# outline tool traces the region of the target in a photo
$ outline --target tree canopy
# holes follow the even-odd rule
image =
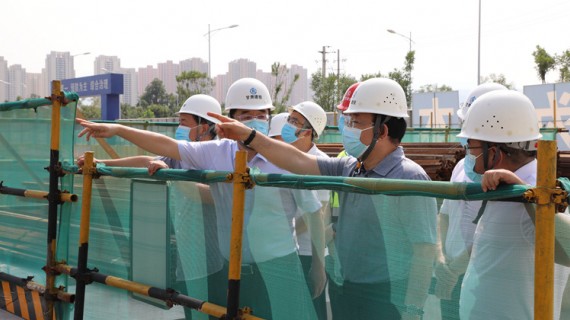
[[[212,90],[215,83],[212,79],[208,78],[207,74],[196,71],[184,71],[176,76],[178,101],[181,104],[187,99],[191,96],[197,94],[209,94]]]
[[[289,77],[289,71],[286,64],[282,65],[278,62],[274,62],[271,67],[271,73],[274,78],[274,85],[272,97],[273,103],[275,107],[275,113],[279,113],[285,111],[293,89],[295,83],[299,80],[300,76],[298,73],[294,74],[293,78],[289,84],[286,82]]]
[[[543,84],[546,82],[546,75],[549,71],[554,69],[556,65],[556,61],[551,55],[547,53],[545,49],[537,45],[536,50],[532,53],[536,65],[536,69],[539,77]]]
[[[338,78],[336,74],[330,74],[323,79],[322,72],[318,71],[311,75],[311,88],[314,92],[313,101],[322,107],[326,111],[335,111],[337,105],[341,100],[344,93],[348,87],[358,81],[354,77],[344,74],[339,75]]]

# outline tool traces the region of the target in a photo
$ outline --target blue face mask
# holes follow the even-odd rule
[[[360,138],[362,131],[361,129],[347,127],[342,130],[343,145],[347,153],[352,156],[357,158],[362,155],[368,146],[364,145],[360,140]]]
[[[175,133],[175,139],[178,140],[192,141],[190,138],[190,133],[192,128],[180,125],[176,130]]]
[[[477,158],[482,155],[482,154],[478,156],[471,155],[468,150],[465,156],[464,167],[464,171],[468,178],[472,180],[473,182],[480,183],[482,179],[482,174],[476,173],[474,170],[474,168]]]
[[[242,123],[248,127],[254,129],[259,132],[265,135],[268,135],[269,129],[269,121],[265,120],[261,120],[253,119],[254,120],[243,121]]]
[[[345,118],[344,120],[344,115],[341,113],[338,119],[338,128],[340,133],[342,134],[344,128],[344,124]]]
[[[298,140],[298,136],[296,134],[297,128],[294,126],[288,123],[286,123],[283,127],[281,133],[281,134],[283,141],[290,144]]]

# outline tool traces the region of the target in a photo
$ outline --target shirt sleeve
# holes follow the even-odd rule
[[[320,210],[322,206],[320,201],[319,201],[317,192],[314,190],[292,189],[293,196],[297,205],[302,212],[302,214],[311,213],[315,212]]]

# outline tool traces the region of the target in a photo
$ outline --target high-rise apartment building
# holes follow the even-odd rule
[[[25,82],[26,78],[26,71],[20,64],[16,64],[9,67],[9,77],[10,81],[9,92],[9,101],[15,101],[19,99],[23,99],[27,97],[25,90],[26,86],[27,86]]]
[[[200,58],[190,58],[192,59],[188,59],[180,61],[180,72],[189,71],[196,71],[207,74],[208,70],[208,63],[203,60]]]
[[[147,87],[155,78],[162,81],[168,94],[176,94],[177,82],[175,77],[184,71],[196,71],[206,74],[208,70],[208,63],[200,58],[193,58],[182,60],[178,64],[169,60],[154,67],[150,65],[138,69],[121,67],[121,60],[116,56],[98,55],[94,61],[94,74],[115,73],[120,73],[124,75],[124,93],[120,96],[121,102],[134,106]],[[40,74],[29,73],[20,65],[9,66],[7,61],[0,57],[0,101],[11,101],[22,98],[49,96],[51,81],[74,78],[75,74],[73,62],[74,56],[66,52],[51,51],[46,57],[46,65]],[[238,59],[228,63],[228,71],[224,74],[213,77],[214,86],[210,94],[223,104],[228,89],[236,80],[246,77],[256,78],[266,84],[271,93],[275,90],[275,77],[269,72],[265,72],[257,69],[256,63],[247,59]],[[289,69],[285,68],[283,72],[284,76],[282,92],[279,98],[288,91],[295,74],[300,75],[294,86],[287,104],[292,105],[308,99],[308,86],[307,69],[293,64]]]
[[[69,52],[61,52],[51,51],[46,57],[45,77],[48,84],[52,82],[50,81],[57,80],[75,78],[74,61],[72,57]]]
[[[123,103],[133,106],[137,103],[139,94],[137,80],[137,75],[134,68],[121,68],[121,60],[116,56],[99,55],[99,56],[95,58],[94,65],[94,74],[117,73],[123,74],[123,94],[119,97],[121,105]]]
[[[228,72],[224,75],[219,75],[214,78],[215,86],[210,94],[220,102],[220,103],[225,104],[225,98],[228,90],[232,83],[236,81],[241,78],[248,77],[254,78],[258,78],[256,67],[256,63],[251,61],[247,59],[238,59],[228,63]],[[260,79],[258,79],[268,85],[269,83]]]
[[[138,80],[138,88],[139,96],[143,94],[144,94],[146,88],[154,79],[158,79],[158,69],[157,69],[150,65],[147,66],[143,68],[138,68],[137,74]]]
[[[11,83],[9,81],[9,73],[8,64],[6,60],[2,57],[0,57],[0,102],[10,101],[9,98],[9,91]]]
[[[110,56],[100,55],[95,58],[94,65],[94,75],[109,73],[120,73],[121,67],[121,63],[119,58],[115,56]]]
[[[48,84],[43,81],[43,77],[41,73],[26,73],[26,84],[24,98],[31,98],[29,97],[37,98],[46,96],[49,94],[48,89],[49,88]]]
[[[287,84],[291,84],[296,74],[300,75],[295,83],[291,92],[289,102],[293,105],[297,104],[304,101],[312,100],[309,94],[309,88],[308,73],[307,69],[301,66],[297,65],[291,65],[288,74]]]
[[[125,103],[131,106],[135,106],[137,104],[139,95],[137,80],[137,74],[134,68],[121,68],[120,74],[121,72],[123,75],[124,90],[123,95],[120,95],[120,99],[121,103]]]
[[[165,87],[167,93],[171,94],[176,93],[177,84],[176,77],[180,72],[180,65],[173,63],[170,59],[164,63],[157,63],[158,69],[158,77],[163,83]]]

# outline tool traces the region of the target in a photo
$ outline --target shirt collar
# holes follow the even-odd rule
[[[379,163],[371,170],[378,176],[381,177],[386,177],[396,166],[402,162],[405,157],[403,149],[400,145],[394,151],[389,154]]]

